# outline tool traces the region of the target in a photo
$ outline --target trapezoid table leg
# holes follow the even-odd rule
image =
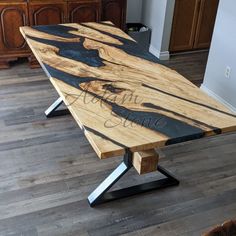
[[[69,114],[69,110],[68,109],[60,110],[56,110],[63,102],[63,100],[60,96],[45,112],[46,117],[49,118],[57,116],[60,116],[64,115]]]
[[[88,197],[88,201],[91,207],[107,202],[123,198],[150,191],[164,188],[172,186],[176,186],[179,185],[179,181],[172,175],[166,170],[160,166],[157,167],[157,170],[166,177],[155,181],[150,182],[129,187],[113,191],[108,192],[109,189],[127,172],[132,168],[132,153],[126,153],[123,162],[104,180]]]

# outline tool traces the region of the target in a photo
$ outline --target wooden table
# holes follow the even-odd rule
[[[90,195],[88,199],[91,206],[107,201],[155,189],[179,184],[179,181],[158,164],[158,155],[154,149],[165,146],[236,130],[236,115],[221,104],[206,94],[178,73],[162,65],[155,57],[141,49],[129,36],[119,29],[114,27],[110,22],[99,23],[68,24],[47,26],[22,27],[21,32],[60,96],[58,100],[45,112],[48,117],[56,115],[56,109],[64,102],[94,149],[98,156],[102,159],[124,155],[124,160]],[[167,177],[163,179],[111,192],[107,192],[131,167],[135,167],[139,174],[148,173],[157,170]]]

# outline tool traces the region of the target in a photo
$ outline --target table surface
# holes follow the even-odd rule
[[[87,138],[100,158],[105,158],[122,155],[128,147],[132,152],[141,151],[196,139],[208,136],[236,130],[236,115],[220,103],[210,97],[177,72],[164,66],[151,54],[142,50],[135,41],[122,31],[114,26],[109,22],[97,23],[69,24],[46,26],[22,27],[21,31],[27,42],[57,91],[84,132]]]

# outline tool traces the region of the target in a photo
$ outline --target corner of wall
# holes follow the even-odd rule
[[[152,29],[152,37],[151,41],[150,50],[149,51],[155,56],[161,60],[169,60],[170,56],[169,49],[169,44],[171,35],[172,23],[174,11],[175,0],[164,0],[159,2],[155,0],[151,1],[152,0],[146,1],[144,0],[142,3],[142,22],[150,28]]]
[[[212,97],[224,105],[228,108],[233,112],[236,113],[236,107],[233,106],[221,97],[215,93],[211,90],[203,83],[202,85],[201,83],[201,88],[200,86],[201,90],[202,90],[210,96]]]
[[[162,60],[169,60],[170,56],[170,55],[169,51],[160,51],[157,49],[152,45],[150,45],[149,52],[151,53],[159,59]]]

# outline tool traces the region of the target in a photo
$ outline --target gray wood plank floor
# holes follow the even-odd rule
[[[152,192],[106,204],[93,209],[89,207],[86,200],[88,195],[119,163],[122,158],[116,158],[100,161],[72,117],[68,115],[47,120],[43,112],[58,96],[41,69],[30,70],[26,63],[17,63],[9,70],[0,70],[0,235],[9,236],[78,236],[146,235],[171,236],[198,235],[215,225],[229,219],[236,217],[236,134],[233,133],[173,146],[161,150],[161,165],[175,174],[181,181],[180,186]],[[197,54],[173,57],[167,64],[171,67],[178,70],[195,83],[200,84],[202,80],[206,63],[207,53]],[[131,171],[118,183],[119,187],[152,180],[158,178],[157,173],[139,177],[135,171]]]

